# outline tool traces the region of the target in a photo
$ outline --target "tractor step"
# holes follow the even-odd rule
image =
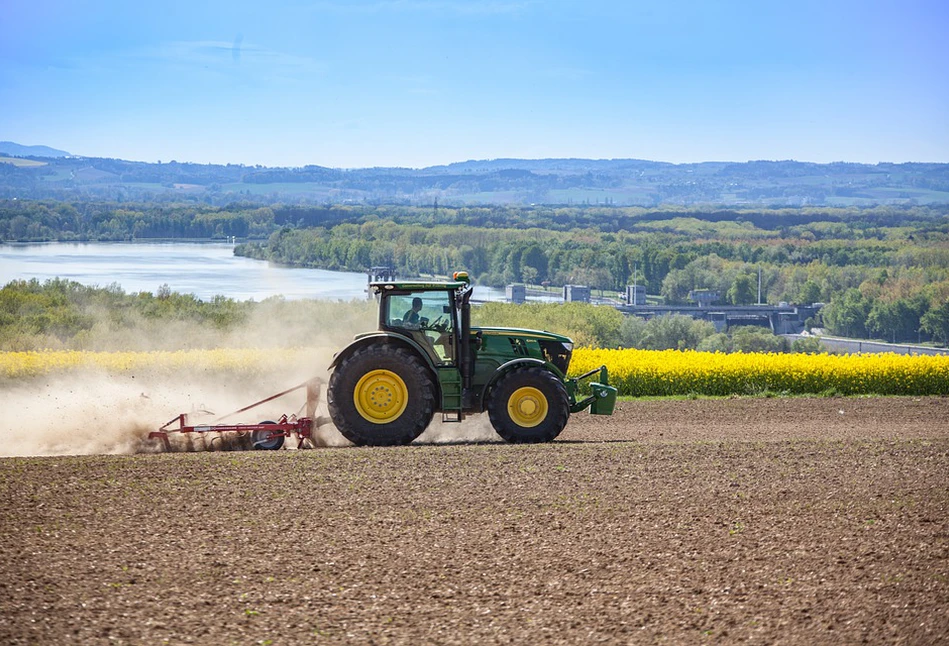
[[[460,371],[456,367],[439,368],[438,376],[441,387],[442,395],[441,405],[442,413],[442,422],[457,423],[463,421],[463,391]]]

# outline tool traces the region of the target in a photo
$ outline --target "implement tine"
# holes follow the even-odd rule
[[[180,427],[186,426],[185,419],[185,414],[180,414],[174,418],[170,420],[159,428],[159,431],[165,431],[172,423],[178,422]]]

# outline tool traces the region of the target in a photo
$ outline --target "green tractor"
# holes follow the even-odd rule
[[[618,391],[609,385],[605,365],[576,378],[566,378],[573,346],[570,338],[548,332],[500,328],[472,328],[470,322],[471,287],[466,272],[456,272],[452,282],[372,282],[369,287],[379,299],[379,330],[356,336],[353,342],[334,357],[328,389],[328,410],[337,429],[356,445],[399,445],[411,443],[426,429],[436,412],[441,412],[443,421],[462,421],[466,415],[487,411],[492,425],[502,439],[519,444],[554,441],[566,425],[569,415],[589,408],[593,414],[612,415]],[[591,394],[578,401],[580,382],[596,375],[599,380],[590,384]]]

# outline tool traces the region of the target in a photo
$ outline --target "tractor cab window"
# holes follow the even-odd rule
[[[452,363],[454,358],[452,341],[453,321],[450,294],[446,291],[423,291],[388,295],[385,316],[385,325],[408,334],[430,352],[437,363]]]

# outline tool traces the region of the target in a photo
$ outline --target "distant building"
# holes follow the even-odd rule
[[[563,289],[563,300],[566,302],[590,302],[591,298],[591,292],[590,287],[578,285],[565,285]]]
[[[388,266],[374,266],[367,272],[368,276],[369,282],[378,281],[394,281],[396,278],[396,271],[394,267]]]
[[[646,290],[644,285],[628,285],[626,288],[626,304],[633,306],[646,305]]]
[[[718,290],[704,289],[698,289],[696,290],[691,290],[688,295],[688,299],[697,303],[699,307],[705,307],[722,299]]]
[[[526,286],[522,284],[514,284],[506,286],[506,297],[507,301],[517,304],[522,304],[526,302]]]

